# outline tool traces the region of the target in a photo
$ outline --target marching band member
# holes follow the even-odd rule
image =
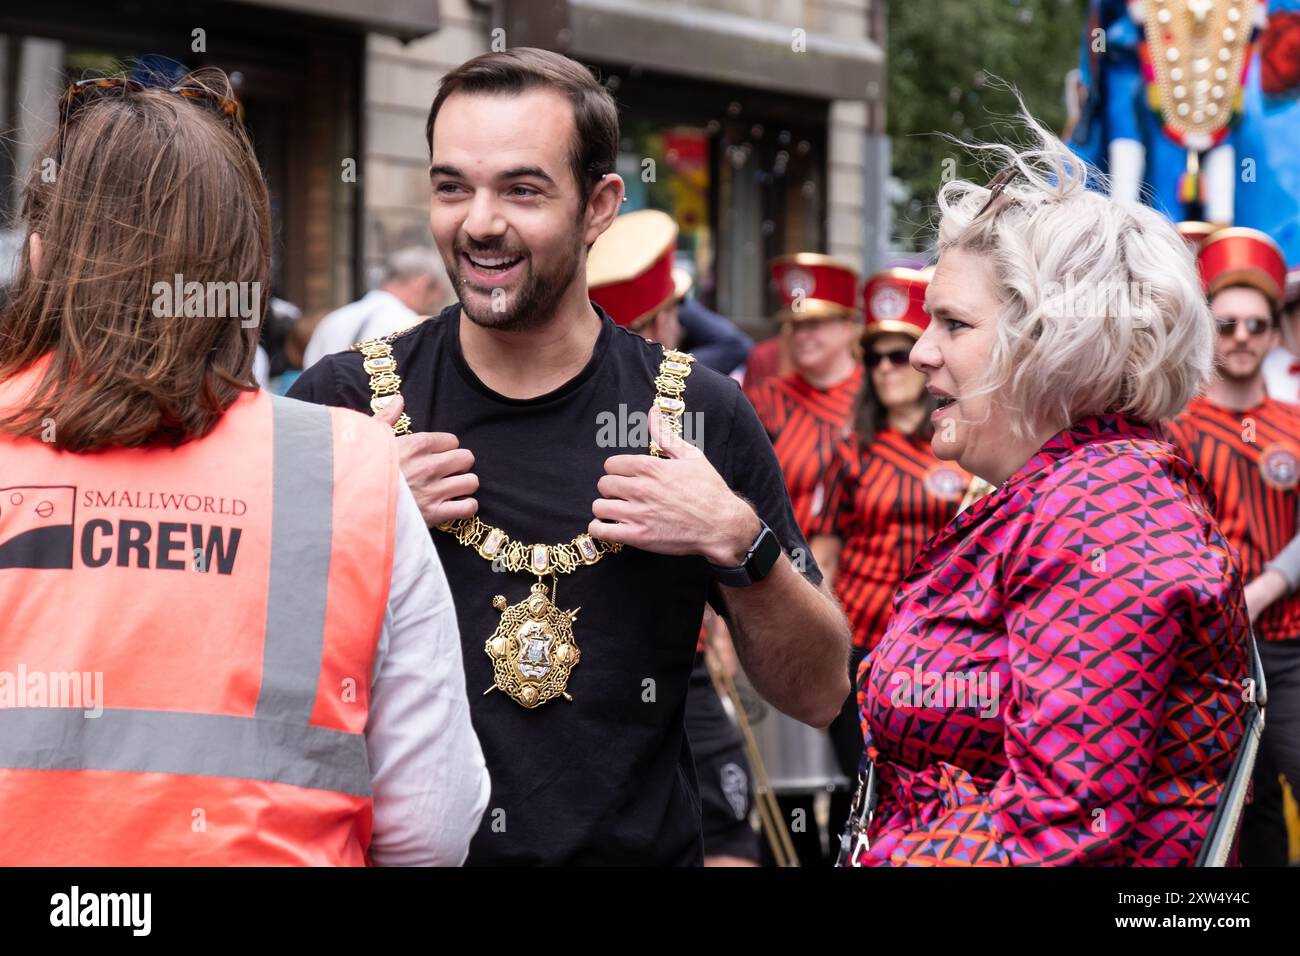
[[[794,371],[767,380],[746,392],[773,442],[798,524],[807,538],[815,530],[824,502],[824,479],[835,446],[846,434],[854,401],[862,379],[862,369],[852,347],[862,327],[856,305],[857,275],[850,266],[823,254],[803,253],[777,258],[769,266],[783,304],[778,317],[789,335]]]
[[[1263,372],[1269,395],[1283,401],[1300,403],[1300,266],[1287,272],[1285,288],[1285,301],[1279,325],[1279,340],[1264,359]]]
[[[1023,154],[1004,146],[984,147],[1010,161],[986,188],[955,180],[941,188],[937,267],[925,297],[931,322],[910,354],[939,407],[932,415],[934,453],[997,486],[931,538],[902,582],[885,635],[864,667],[861,695],[867,757],[874,764],[879,800],[864,832],[848,841],[856,865],[1191,864],[1203,845],[1245,727],[1249,634],[1241,577],[1193,469],[1162,436],[1158,422],[1177,413],[1202,388],[1213,367],[1213,327],[1187,247],[1158,212],[1088,191],[1083,165],[1031,119],[1041,147]],[[1133,282],[1146,292],[1135,303],[1121,295]]]
[[[1300,784],[1300,593],[1300,452],[1300,406],[1268,396],[1262,365],[1276,345],[1285,284],[1285,263],[1280,249],[1267,234],[1248,228],[1227,228],[1215,233],[1200,247],[1199,264],[1209,304],[1217,324],[1216,356],[1217,376],[1169,426],[1170,434],[1185,456],[1208,478],[1216,500],[1215,513],[1224,535],[1239,556],[1247,606],[1258,642],[1268,693],[1268,718],[1257,766],[1255,799],[1242,818],[1241,861],[1248,865],[1286,865],[1287,844],[1281,792],[1276,779],[1279,771],[1294,785]]]
[[[826,477],[837,445],[848,434],[853,405],[862,380],[862,367],[853,349],[861,330],[856,272],[844,262],[822,254],[800,253],[777,258],[770,263],[771,278],[783,304],[777,316],[782,326],[780,341],[788,344],[793,371],[763,380],[746,391],[773,443],[800,529],[810,539],[817,529],[825,503]],[[806,825],[796,830],[799,857],[805,865],[825,864],[819,827],[814,825],[816,793],[833,786],[837,767],[827,735],[807,733],[801,728],[782,728],[779,717],[766,738],[770,760],[779,772],[786,761],[800,766],[798,789],[785,788],[779,799],[787,819],[804,819]],[[847,810],[848,794],[841,791],[832,793],[832,821]]]
[[[866,371],[853,415],[854,433],[839,445],[827,481],[826,503],[818,533],[811,543],[817,563],[830,581],[854,631],[849,675],[855,675],[862,658],[876,646],[884,632],[898,585],[925,541],[956,514],[971,478],[958,465],[939,459],[931,448],[933,397],[926,393],[924,376],[910,366],[909,353],[931,320],[924,310],[925,290],[932,270],[893,268],[871,276],[863,289],[867,322],[861,340]],[[851,696],[830,731],[842,771],[851,779],[856,776],[863,746],[855,696]]]

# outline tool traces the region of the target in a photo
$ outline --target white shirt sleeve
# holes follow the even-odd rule
[[[461,865],[488,801],[490,784],[480,745],[470,721],[458,625],[448,584],[428,530],[404,478],[399,475],[392,581],[375,663],[369,719],[366,735],[372,778],[374,825],[369,857],[378,866]]]
[[[260,388],[266,389],[269,381],[270,369],[269,355],[259,343],[256,349],[253,370],[254,380]]]
[[[389,292],[379,289],[369,292],[359,300],[341,307],[325,316],[316,326],[304,352],[303,369],[309,368],[327,355],[347,351],[355,343],[401,331],[419,320],[420,316]]]
[[[1279,400],[1294,403],[1300,401],[1300,375],[1292,371],[1292,366],[1298,359],[1282,345],[1274,347],[1266,356],[1262,364],[1262,369],[1268,395]]]

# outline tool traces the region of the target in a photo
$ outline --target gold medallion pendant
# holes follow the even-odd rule
[[[529,597],[509,607],[504,596],[496,595],[491,603],[503,614],[497,628],[485,644],[485,650],[492,661],[495,682],[483,694],[499,689],[525,708],[532,709],[558,696],[573,700],[565,690],[570,673],[582,658],[571,627],[580,609],[564,612],[548,598],[546,585],[540,580],[532,585]]]

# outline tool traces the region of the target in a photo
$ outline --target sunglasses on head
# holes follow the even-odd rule
[[[882,362],[887,361],[891,366],[902,367],[909,365],[910,349],[897,349],[884,352],[868,351],[863,358],[868,369],[876,369]]]
[[[147,87],[139,82],[125,77],[102,77],[82,80],[71,84],[60,101],[59,120],[59,134],[56,161],[56,165],[62,165],[69,122],[78,110],[88,103],[113,93],[139,93],[147,88],[164,89],[163,87]],[[236,129],[240,126],[239,105],[236,100],[199,85],[180,84],[164,90],[169,93],[180,96],[215,112]]]
[[[985,215],[1003,195],[1004,191],[1009,184],[1021,176],[1021,170],[1014,163],[1002,169],[992,177],[986,187],[991,192],[985,203],[973,218],[972,222],[979,219]]]
[[[1215,321],[1219,336],[1227,336],[1234,335],[1239,324],[1245,323],[1248,334],[1253,337],[1263,334],[1272,328],[1271,320],[1258,317],[1243,320],[1225,319]]]

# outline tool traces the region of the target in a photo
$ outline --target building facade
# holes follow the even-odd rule
[[[765,262],[777,254],[803,250],[829,252],[867,271],[883,255],[887,151],[884,140],[884,0],[370,0],[365,4],[336,0],[123,0],[110,4],[65,0],[55,9],[0,14],[0,116],[9,146],[0,162],[0,206],[12,213],[19,200],[15,184],[58,121],[58,97],[68,81],[93,72],[123,68],[156,73],[216,64],[232,75],[271,188],[277,232],[276,291],[311,314],[339,305],[365,290],[388,251],[429,241],[427,157],[423,121],[440,77],[465,59],[491,49],[528,45],[558,50],[591,65],[619,102],[623,128],[619,170],[628,184],[629,208],[652,206],[672,213],[680,225],[679,260],[695,273],[699,295],[755,334],[768,332],[775,299],[767,286]]]
[[[619,171],[628,185],[629,209],[650,206],[672,213],[681,228],[678,259],[694,273],[699,295],[754,334],[766,334],[777,303],[767,283],[766,260],[789,251],[819,251],[842,257],[865,272],[882,262],[888,233],[883,194],[889,156],[884,137],[884,0],[513,0],[441,0],[439,31],[409,43],[373,33],[367,40],[365,113],[367,132],[366,259],[373,265],[389,247],[427,235],[427,153],[422,124],[440,76],[473,54],[511,46],[537,46],[560,50],[592,66],[620,104],[622,131]]]

